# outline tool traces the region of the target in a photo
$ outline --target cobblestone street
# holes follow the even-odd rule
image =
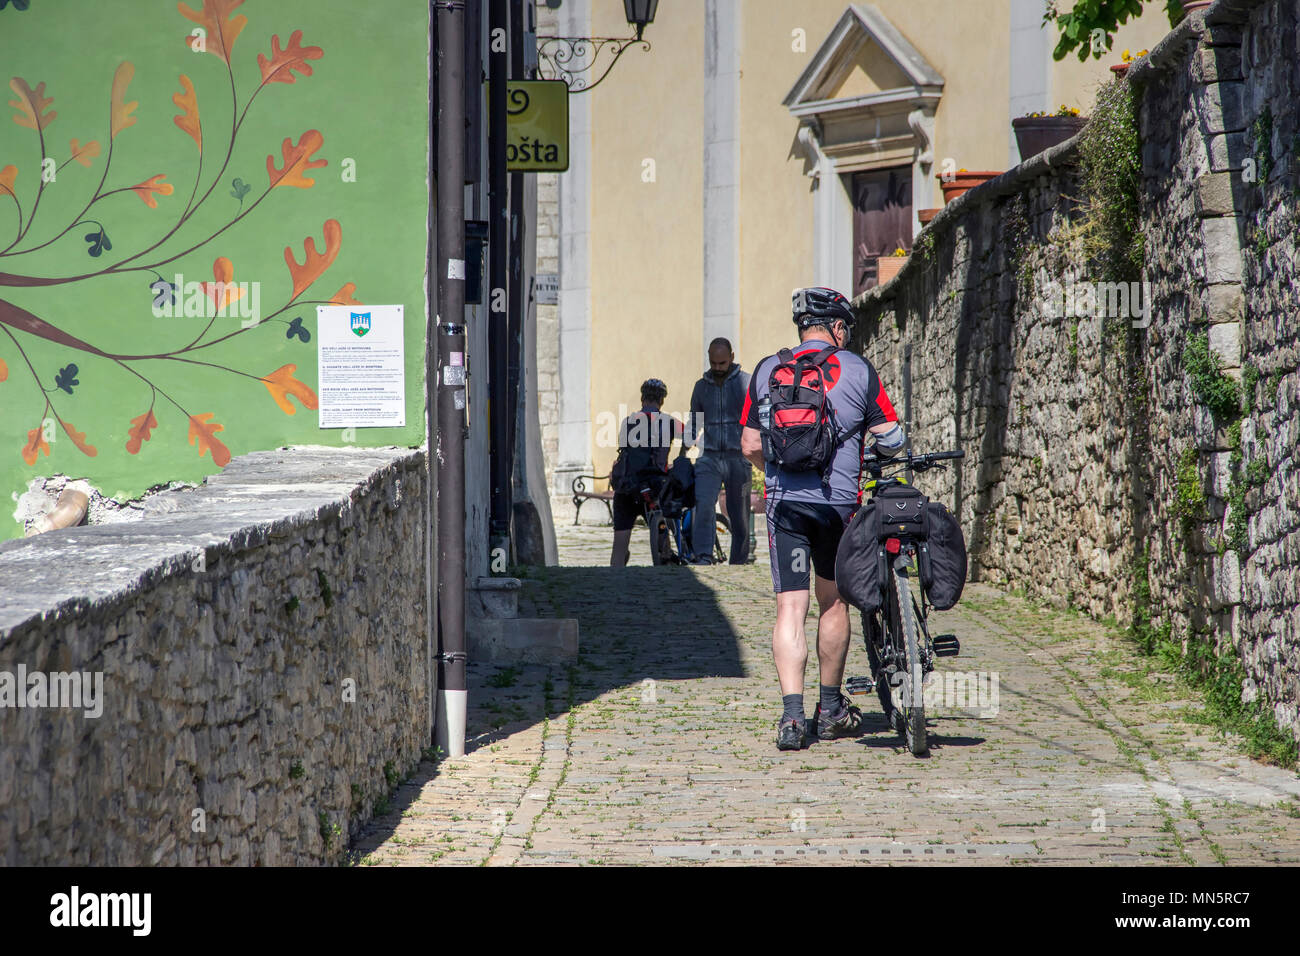
[[[354,858],[364,865],[656,864],[822,862],[1197,864],[1300,863],[1300,780],[1294,772],[1255,763],[1197,718],[1198,702],[1179,698],[1176,681],[1157,672],[1116,631],[1072,613],[1045,609],[982,585],[969,585],[957,609],[931,615],[931,631],[957,634],[962,656],[937,660],[936,673],[997,675],[995,707],[948,706],[930,716],[930,755],[914,759],[885,724],[874,696],[856,698],[867,719],[862,738],[813,743],[801,752],[778,752],[773,741],[781,704],[769,647],[773,604],[761,522],[759,563],[742,567],[652,568],[644,528],[632,538],[633,567],[608,569],[609,527],[562,526],[559,568],[535,570],[525,584],[525,615],[578,617],[582,654],[572,668],[470,666],[470,736],[465,757],[424,764],[353,844]],[[867,673],[858,623],[846,673]],[[807,672],[808,711],[817,698],[815,651]],[[809,645],[815,649],[815,615],[809,615]]]

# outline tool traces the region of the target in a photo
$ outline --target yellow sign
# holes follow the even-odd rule
[[[508,81],[506,100],[507,124],[506,146],[507,170],[513,172],[563,172],[569,168],[568,86],[563,80]]]

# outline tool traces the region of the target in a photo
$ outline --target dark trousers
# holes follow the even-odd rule
[[[695,463],[695,484],[696,506],[692,536],[692,548],[697,555],[713,557],[716,503],[721,489],[726,487],[726,509],[731,528],[730,564],[743,564],[747,561],[749,538],[748,522],[752,465],[739,453],[703,452]]]

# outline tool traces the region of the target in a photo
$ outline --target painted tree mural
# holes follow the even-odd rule
[[[182,433],[193,453],[223,467],[230,459],[222,412],[210,390],[190,386],[185,377],[160,381],[159,367],[216,370],[234,378],[286,415],[317,408],[317,394],[298,371],[301,362],[315,362],[312,329],[316,304],[358,305],[355,282],[322,279],[343,248],[341,218],[318,212],[319,234],[282,236],[284,268],[277,279],[265,271],[265,262],[241,264],[240,235],[256,239],[283,227],[279,196],[313,188],[326,166],[325,135],[272,103],[278,89],[309,81],[325,50],[304,40],[304,30],[273,34],[256,58],[257,73],[239,73],[232,60],[237,41],[248,42],[248,17],[236,12],[245,0],[203,0],[198,10],[179,2],[174,34],[178,62],[220,61],[223,83],[213,87],[193,68],[175,72],[173,135],[193,141],[188,167],[134,168],[116,160],[142,114],[131,92],[137,66],[122,60],[101,90],[105,127],[62,130],[56,96],[93,97],[92,90],[59,91],[54,77],[14,76],[9,80],[11,121],[24,132],[28,154],[12,156],[14,136],[0,138],[0,397],[5,416],[26,416],[25,443],[11,451],[31,467],[52,454],[51,439],[58,432],[83,456],[97,457],[104,438],[79,427],[64,403],[88,389],[131,411],[122,413],[126,454],[143,457],[164,436],[178,442]],[[129,315],[72,331],[58,313],[59,290],[124,277],[139,279]],[[232,160],[257,110],[270,110],[285,136],[264,144],[265,172],[232,167]],[[80,212],[57,219],[47,211],[50,182],[69,190],[61,173],[88,170]],[[116,331],[158,316],[190,317],[193,324],[163,323],[148,348],[122,349]],[[249,364],[259,356],[283,351],[286,339],[304,347],[303,358],[270,369]],[[147,232],[137,226],[142,208],[124,206],[139,201],[157,221]],[[219,126],[204,110],[222,99]],[[61,357],[51,363],[46,342],[60,347]],[[76,465],[64,462],[49,468],[74,474]],[[176,274],[203,277],[177,287]],[[260,315],[263,289],[274,306]],[[133,224],[125,238],[118,224],[128,216]],[[33,356],[33,342],[42,342],[42,356]],[[104,312],[121,312],[114,298]]]

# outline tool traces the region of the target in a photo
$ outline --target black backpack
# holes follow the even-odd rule
[[[659,483],[663,478],[665,473],[659,466],[655,456],[659,450],[655,443],[657,432],[655,418],[647,415],[649,438],[645,443],[636,446],[622,445],[610,475],[610,487],[616,492],[626,494],[636,494],[649,481]],[[647,414],[639,411],[634,417]]]
[[[838,441],[833,409],[828,398],[823,365],[839,348],[829,346],[816,353],[796,358],[790,348],[783,349],[777,354],[778,361],[769,376],[768,409],[760,408],[760,425],[764,457],[784,470],[821,472],[825,481]]]

